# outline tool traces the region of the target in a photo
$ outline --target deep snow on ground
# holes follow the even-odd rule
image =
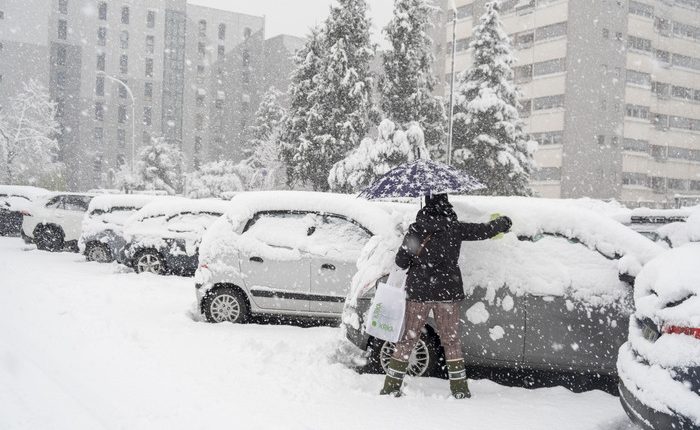
[[[449,398],[448,381],[432,378],[408,379],[403,399],[377,396],[384,377],[377,375],[361,375],[330,359],[338,343],[338,329],[328,327],[304,328],[281,325],[215,325],[194,321],[191,314],[195,297],[192,279],[131,273],[114,264],[87,263],[79,254],[40,252],[14,238],[0,238],[0,429],[207,429],[211,428],[248,429],[508,429],[631,430],[617,398],[599,391],[575,394],[563,388],[528,389],[504,387],[486,380],[472,382],[473,399],[459,401]]]

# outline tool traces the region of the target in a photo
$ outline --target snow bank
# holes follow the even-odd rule
[[[695,207],[685,222],[674,222],[663,226],[658,229],[657,233],[661,239],[666,241],[673,247],[678,247],[691,242],[700,242],[700,207]]]
[[[668,251],[647,264],[637,278],[635,292],[636,311],[630,322],[629,341],[621,347],[618,359],[618,372],[625,385],[640,401],[657,410],[667,413],[677,412],[689,417],[700,426],[700,396],[689,387],[673,378],[678,369],[700,366],[700,341],[692,336],[681,334],[662,334],[654,343],[646,339],[637,320],[649,319],[662,330],[665,325],[700,328],[700,271],[697,266],[700,261],[700,243],[692,243]],[[649,364],[640,362],[637,354]]]

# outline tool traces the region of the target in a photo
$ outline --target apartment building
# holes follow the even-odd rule
[[[102,186],[112,187],[116,170],[137,155],[141,146],[156,134],[181,147],[185,158],[185,170],[191,170],[202,162],[234,155],[243,143],[244,128],[252,119],[257,89],[253,79],[246,80],[234,63],[258,64],[262,62],[262,39],[264,35],[264,18],[190,5],[184,0],[31,0],[21,1],[0,1],[0,105],[17,92],[23,82],[31,78],[37,79],[46,86],[57,105],[57,116],[62,128],[59,138],[60,158],[66,165],[68,189],[81,190]],[[261,43],[250,43],[257,38]]]
[[[535,157],[540,168],[533,178],[532,186],[542,197],[571,198],[586,196],[605,199],[614,198],[628,205],[670,206],[678,195],[700,195],[700,0],[602,0],[597,2],[566,0],[509,0],[501,2],[501,14],[505,29],[512,38],[517,59],[513,77],[523,92],[521,113],[529,133],[540,145]],[[457,0],[457,32],[455,68],[459,73],[471,65],[471,53],[468,47],[473,27],[484,10],[485,1]],[[450,48],[445,58],[446,69],[451,63]],[[451,29],[449,24],[445,40],[451,40]]]

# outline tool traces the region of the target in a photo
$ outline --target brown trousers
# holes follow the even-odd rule
[[[406,304],[404,332],[401,339],[397,344],[393,356],[396,360],[408,361],[411,353],[420,336],[422,329],[427,322],[430,310],[433,311],[439,337],[445,352],[446,360],[455,360],[463,358],[459,333],[461,301],[455,302],[427,302],[407,301]]]

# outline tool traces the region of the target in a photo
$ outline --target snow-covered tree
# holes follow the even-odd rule
[[[312,103],[305,117],[305,127],[298,140],[286,143],[295,146],[289,172],[290,180],[308,182],[315,190],[328,190],[327,178],[330,168],[350,150],[357,146],[370,127],[369,117],[372,110],[372,89],[373,81],[369,68],[376,48],[370,39],[371,20],[367,17],[367,0],[338,0],[337,5],[331,7],[330,15],[322,28],[320,64],[318,74],[311,78],[313,89],[309,96]]]
[[[418,159],[429,159],[429,152],[425,145],[424,134],[417,122],[410,122],[406,131],[398,129],[392,121],[385,119],[380,123],[376,140],[368,137],[362,140],[359,147],[350,152],[347,156],[332,167],[328,177],[328,182],[332,191],[337,192],[352,193],[357,192],[371,184],[379,177],[400,164]]]
[[[290,103],[285,121],[281,139],[280,158],[288,168],[288,182],[290,186],[304,179],[297,176],[295,167],[297,163],[296,157],[298,148],[301,143],[309,140],[309,118],[315,114],[314,106],[318,98],[317,83],[322,65],[322,59],[324,55],[324,34],[321,26],[312,29],[303,48],[296,53],[295,60],[296,67],[292,74],[288,92]]]
[[[140,181],[145,189],[150,190],[164,190],[171,194],[176,194],[180,186],[182,155],[181,151],[177,146],[167,143],[163,136],[151,138],[150,143],[141,150],[137,168]]]
[[[223,197],[226,193],[244,191],[245,187],[240,172],[240,166],[232,161],[227,160],[217,161],[204,164],[196,171],[187,175],[187,195],[191,198],[218,198]]]
[[[126,193],[136,190],[141,190],[145,187],[142,178],[136,172],[132,173],[128,164],[122,164],[117,170],[114,177],[114,187]]]
[[[254,124],[251,126],[252,130],[252,134],[251,147],[254,149],[258,144],[268,141],[272,138],[279,139],[286,112],[278,100],[284,95],[273,86],[270,86],[264,95],[256,112]]]
[[[512,66],[515,62],[509,38],[502,28],[496,1],[486,4],[486,12],[480,19],[480,24],[474,28],[473,41],[469,44],[473,51],[473,66],[461,74],[457,85],[453,133],[454,150],[453,155],[453,165],[466,170],[487,186],[486,193],[494,195],[531,195],[528,183],[530,174],[534,167],[533,155],[536,145],[523,130],[523,124],[518,111],[520,93],[512,81]]]
[[[445,136],[447,119],[442,98],[432,95],[437,82],[432,69],[434,59],[432,52],[432,40],[429,34],[434,9],[429,0],[394,0],[394,16],[384,30],[392,47],[383,53],[383,64],[384,74],[380,79],[381,107],[385,116],[402,126],[406,126],[410,121],[417,121],[424,131],[427,144],[434,156],[444,153]]]
[[[60,176],[61,164],[54,162],[58,150],[58,146],[56,138],[60,131],[59,124],[55,119],[56,105],[50,99],[47,90],[35,79],[23,84],[22,91],[9,99],[9,103],[0,111],[0,182],[12,184],[36,184],[44,178]]]

